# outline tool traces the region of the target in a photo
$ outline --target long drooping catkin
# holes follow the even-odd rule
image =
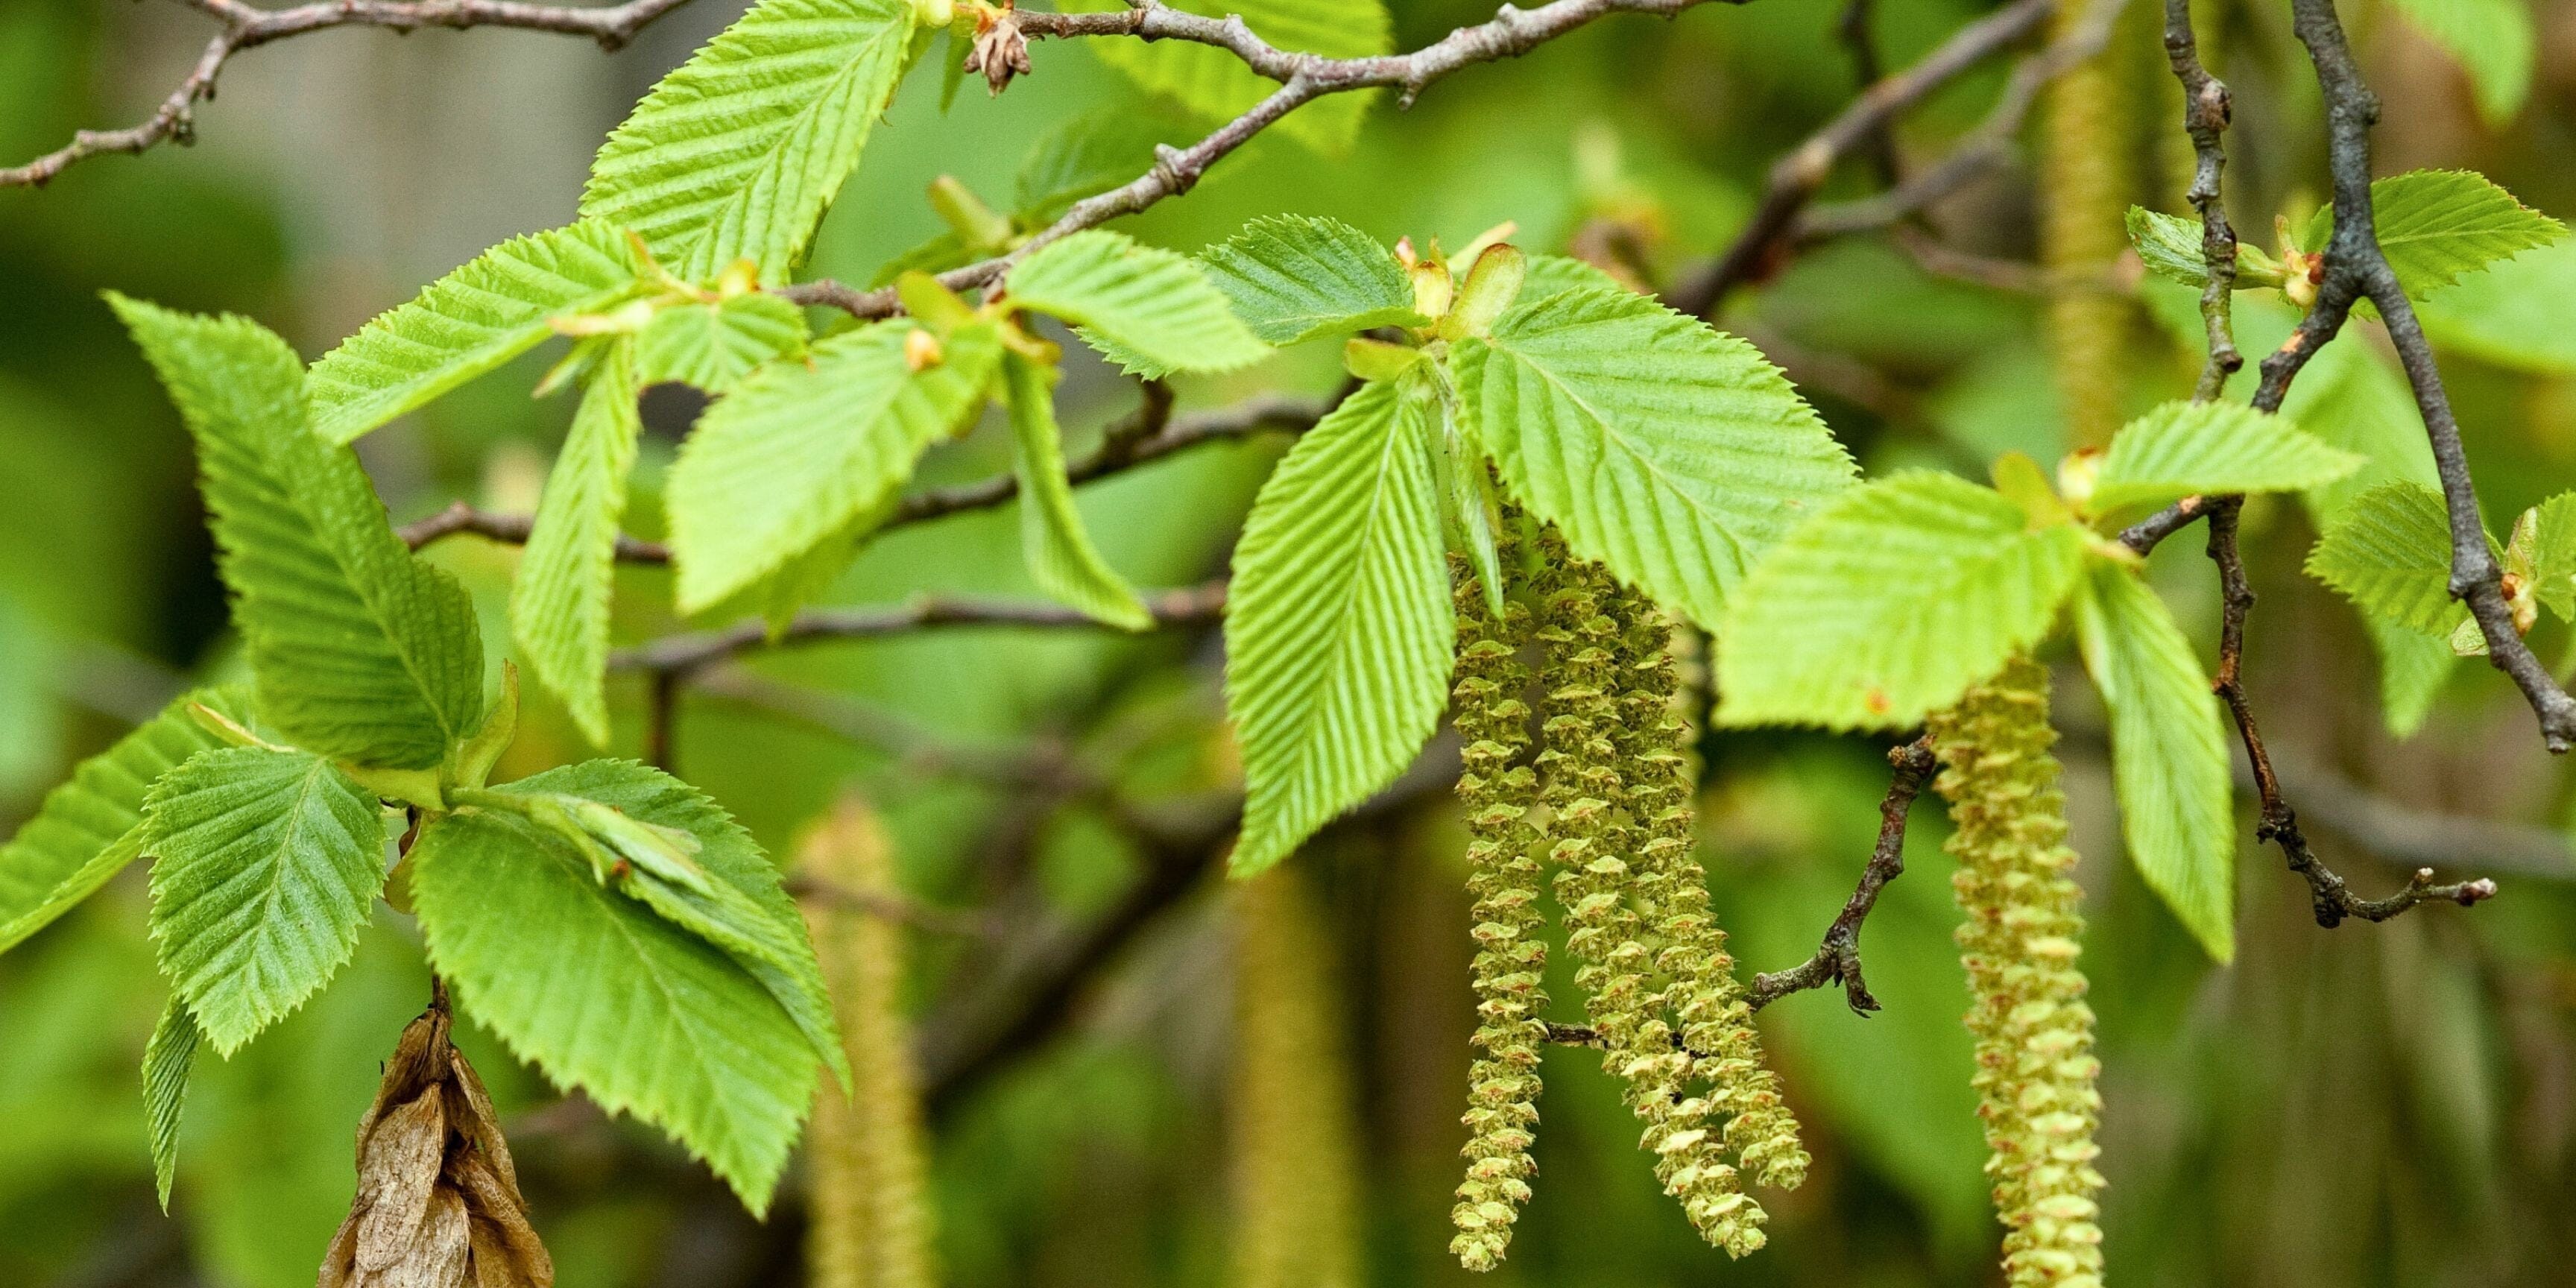
[[[1472,975],[1480,1020],[1471,1063],[1466,1177],[1457,1189],[1451,1250],[1469,1269],[1491,1269],[1507,1248],[1519,1207],[1530,1195],[1532,1129],[1536,1123],[1545,994],[1540,986],[1546,947],[1540,936],[1540,874],[1527,817],[1538,796],[1533,770],[1515,763],[1528,748],[1528,709],[1521,696],[1530,678],[1516,653],[1529,628],[1527,609],[1513,602],[1499,622],[1489,615],[1486,600],[1462,559],[1453,559],[1459,638],[1455,697],[1463,766],[1457,787],[1470,837],[1465,854],[1477,951]]]
[[[1966,1020],[1977,1041],[1977,1074],[1997,1212],[2006,1229],[2004,1266],[2013,1288],[2100,1288],[2102,1267],[2095,1195],[2105,1182],[2093,1165],[2100,1104],[2086,979],[2077,967],[2080,891],[2067,874],[2077,858],[2065,843],[2067,830],[2049,719],[2047,675],[2035,662],[2020,658],[1927,723],[1943,768],[1934,786],[1949,801],[1956,831],[1947,848],[1961,862],[1953,884],[1966,919],[1958,934],[1974,1002]]]
[[[910,1033],[901,1008],[904,950],[901,927],[881,916],[829,900],[808,909],[807,917],[852,1069],[855,1095],[848,1097],[828,1078],[819,1090],[809,1136],[810,1282],[817,1288],[929,1288],[934,1285],[918,1091],[910,1060]],[[845,800],[805,838],[799,853],[804,870],[839,894],[891,899],[897,895],[888,841],[873,810],[858,800]]]
[[[2081,61],[2059,78],[2047,93],[2042,152],[2042,259],[2059,280],[2048,301],[2048,331],[2071,447],[2103,446],[2121,423],[2125,385],[2122,355],[2131,315],[2127,300],[2102,280],[2126,247],[2123,218],[2134,179],[2127,82],[2114,54],[2105,52]],[[2117,0],[2082,0],[2062,6],[2055,25],[2060,36],[2094,20],[2094,8]]]
[[[1356,1217],[1358,1163],[1349,1069],[1338,1020],[1330,944],[1297,868],[1282,864],[1243,884],[1235,895],[1235,1040],[1232,1098],[1235,1191],[1234,1288],[1357,1288],[1362,1279]]]

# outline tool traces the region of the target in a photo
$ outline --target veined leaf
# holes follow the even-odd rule
[[[1607,287],[1572,289],[1507,312],[1486,341],[1461,341],[1451,352],[1468,425],[1497,463],[1509,491],[1535,514],[1558,525],[1576,554],[1607,564],[1618,577],[1708,627],[1720,620],[1728,596],[1764,549],[1852,479],[1853,463],[1786,379],[1750,345],[1639,296]]]
[[[188,712],[191,704],[201,704],[239,723],[253,723],[248,687],[230,686],[189,693],[103,752],[81,763],[70,779],[47,794],[37,811],[0,850],[0,952],[20,943],[98,889],[140,853],[138,835],[148,788],[163,774],[198,752],[221,745]]]
[[[218,1052],[229,1056],[269,1023],[293,1011],[348,961],[384,876],[384,830],[377,801],[321,756],[251,746],[205,750],[162,777],[148,795],[142,848],[152,856],[152,928],[162,968]]]
[[[680,608],[690,614],[708,608],[776,571],[894,496],[907,481],[922,450],[963,423],[980,405],[1000,359],[1001,343],[989,323],[963,326],[945,338],[939,360],[915,372],[908,360],[908,339],[918,327],[910,320],[896,318],[816,342],[806,364],[776,364],[757,372],[709,410],[685,444],[669,476],[668,499]]]
[[[392,531],[371,485],[348,448],[325,443],[306,423],[302,365],[283,341],[246,319],[190,317],[117,296],[111,300],[169,389],[198,443],[202,482],[220,552],[219,568],[234,595],[256,682],[259,710],[290,742],[323,755],[383,768],[431,768],[480,725],[482,652],[471,600],[452,576],[412,556]]]
[[[1054,415],[1051,371],[1013,352],[1003,356],[1003,372],[1015,448],[1015,470],[1020,483],[1021,547],[1033,580],[1043,592],[1101,621],[1130,630],[1144,630],[1153,620],[1128,583],[1100,556],[1081,520],[1066,473],[1060,431]]]
[[[2428,635],[2445,636],[2467,617],[2467,608],[2449,595],[2450,543],[2447,513],[2440,495],[2417,485],[2400,483],[2377,486],[2354,501],[2327,528],[2305,563],[2308,572],[2350,599],[2366,615]]]
[[[764,282],[776,283],[799,261],[825,207],[856,165],[862,148],[909,60],[914,18],[906,0],[763,0],[658,84],[598,152],[580,213],[637,230],[661,262],[688,280],[708,280],[740,257],[754,259]]]
[[[1722,724],[1803,723],[1838,729],[1909,727],[2044,638],[2081,571],[2086,535],[2072,523],[2030,530],[2024,509],[1999,493],[1943,473],[1902,473],[1845,493],[1774,547],[1740,587],[1718,641]]]
[[[1104,338],[1123,352],[1165,371],[1224,371],[1256,362],[1271,352],[1245,326],[1199,264],[1175,252],[1142,246],[1122,234],[1097,229],[1079,232],[1039,248],[1011,269],[1004,283],[1010,302],[1053,315]]]
[[[2490,128],[2501,128],[2512,121],[2528,98],[2537,42],[2531,10],[2525,0],[2393,0],[2393,6],[2413,25],[2454,58],[2468,74],[2479,115]]]
[[[1248,792],[1243,833],[1231,861],[1236,873],[1256,873],[1285,857],[1323,824],[1387,784],[1407,766],[1436,726],[1443,707],[1455,635],[1429,446],[1425,391],[1410,381],[1364,385],[1299,441],[1261,489],[1235,554],[1227,621],[1227,702],[1240,739]]]
[[[1277,84],[1251,71],[1226,50],[1179,41],[1149,43],[1120,38],[1085,42],[1085,47],[1150,93],[1165,95],[1198,116],[1214,121],[1233,119],[1278,89]],[[1254,33],[1277,48],[1340,59],[1392,53],[1393,27],[1383,0],[1188,0],[1173,7],[1214,19],[1238,14]],[[1375,90],[1331,95],[1289,113],[1276,128],[1307,146],[1335,154],[1351,146]],[[1113,0],[1079,0],[1061,7],[1075,12],[1117,8]]]
[[[2407,295],[2416,300],[2470,272],[2565,236],[2565,225],[2524,205],[2483,175],[2470,171],[2419,170],[2375,180],[2372,185],[2373,221],[2379,242]],[[2304,234],[2304,247],[2313,251],[2327,246],[2334,222],[2329,205],[2313,215]]]
[[[773,293],[753,292],[727,297],[711,303],[688,303],[665,308],[656,313],[636,339],[637,384],[682,382],[713,394],[725,393],[756,367],[775,358],[802,356],[809,335],[802,309]]]
[[[1066,119],[1040,136],[1021,163],[1015,182],[1017,216],[1030,228],[1052,222],[1078,201],[1132,181],[1152,167],[1158,146],[1182,146],[1194,141],[1202,133],[1174,114],[1120,101]]]
[[[551,316],[605,310],[637,291],[643,268],[623,230],[603,221],[585,220],[569,226],[505,241],[433,283],[412,301],[378,316],[314,365],[308,378],[314,431],[332,442],[347,442],[499,366],[549,337]]]
[[[2169,402],[2122,428],[2114,437],[2096,475],[2090,497],[2090,512],[2102,516],[2163,506],[2186,495],[2293,491],[2323,486],[2354,472],[2364,463],[2360,456],[2333,448],[2278,416],[2265,415],[2240,404]]]
[[[814,1090],[815,1061],[804,1036],[773,995],[729,954],[597,882],[571,843],[513,813],[476,809],[443,817],[424,828],[412,851],[412,892],[429,952],[440,973],[455,982],[466,1010],[562,1088],[579,1087],[610,1112],[631,1113],[667,1131],[721,1175],[756,1213],[765,1209]],[[612,788],[591,766],[576,766],[526,779],[503,790],[551,790],[606,797]],[[697,811],[637,792],[619,807],[647,822],[685,828]],[[702,859],[734,847],[709,843]]]
[[[1233,238],[1200,254],[1208,275],[1260,340],[1282,347],[1324,335],[1350,333],[1381,326],[1423,326],[1431,321],[1415,311],[1412,287],[1403,268],[1383,245],[1354,227],[1336,220],[1291,215],[1256,218]]]
[[[2221,712],[2199,660],[2161,600],[2136,574],[2106,559],[2090,559],[2074,599],[2073,616],[2079,649],[2109,712],[2113,769],[2126,848],[2147,884],[2159,894],[2217,962],[2232,961],[2235,838],[2230,793],[2230,764]]]
[[[156,1191],[162,1210],[167,1214],[174,1177],[178,1133],[187,1087],[201,1033],[184,1000],[173,994],[146,1044],[143,1066],[143,1082],[150,1150],[155,1176]]]
[[[2365,615],[2362,621],[2377,654],[2384,721],[2389,731],[2398,738],[2409,738],[2418,731],[2460,660],[2446,638],[2431,636],[2397,624]]]
[[[537,515],[511,590],[510,615],[515,640],[539,678],[563,700],[577,725],[595,746],[607,742],[608,721],[604,687],[618,530],[641,428],[635,359],[631,345],[621,339],[594,370],[568,436],[542,491]]]
[[[2202,242],[2203,228],[2200,219],[2157,212],[2133,205],[2126,212],[2126,231],[2146,270],[2159,277],[2197,287],[2207,282],[2207,262]],[[2280,269],[2268,257],[2240,243],[2237,254],[2237,288],[2280,285]]]
[[[1633,294],[1631,289],[1606,271],[1584,260],[1562,255],[1532,255],[1527,260],[1526,273],[1518,299],[1525,302],[1538,302],[1565,291],[1588,287]]]
[[[2562,493],[2543,502],[2537,509],[2532,554],[2534,593],[2541,602],[2563,619],[2576,619],[2576,493]]]

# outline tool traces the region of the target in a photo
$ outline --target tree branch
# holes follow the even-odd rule
[[[1905,830],[1911,806],[1938,766],[1930,738],[1926,736],[1891,749],[1888,757],[1895,771],[1880,809],[1881,827],[1874,850],[1850,899],[1828,928],[1814,956],[1794,968],[1757,975],[1746,1000],[1755,1011],[1784,996],[1837,981],[1843,983],[1851,1010],[1864,1016],[1881,1008],[1864,983],[1858,935],[1885,885],[1903,872]]]
[[[397,534],[414,550],[450,535],[472,534],[505,544],[525,544],[533,531],[534,516],[522,514],[495,514],[479,511],[461,500],[434,515],[397,528]],[[622,562],[665,565],[670,557],[667,546],[621,534],[616,538],[615,557]]]
[[[0,170],[0,188],[42,186],[74,163],[109,152],[139,153],[165,141],[192,142],[195,106],[214,97],[218,76],[233,55],[271,42],[338,26],[374,26],[405,32],[427,27],[459,29],[489,26],[588,36],[606,50],[618,50],[649,24],[688,0],[636,0],[606,8],[551,6],[508,0],[327,0],[282,10],[265,10],[239,0],[181,0],[221,22],[222,30],[210,40],[190,72],[143,123],[113,131],[78,131],[70,144],[20,166]]]
[[[1072,608],[1057,603],[929,595],[895,606],[807,610],[774,636],[757,620],[722,630],[671,636],[610,655],[608,669],[685,675],[749,650],[826,641],[871,638],[929,628],[991,626],[1049,629],[1094,629],[1103,624]],[[1217,620],[1224,608],[1227,584],[1222,579],[1146,597],[1145,604],[1157,627],[1196,624]]]

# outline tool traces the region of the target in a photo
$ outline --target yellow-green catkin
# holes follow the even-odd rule
[[[925,1193],[921,1113],[916,1076],[910,1064],[911,1036],[901,1008],[904,950],[902,927],[843,898],[809,906],[807,917],[853,1074],[854,1095],[846,1097],[833,1079],[822,1080],[809,1133],[809,1282],[816,1288],[930,1288],[936,1281],[930,1249],[931,1221]],[[799,853],[804,872],[837,893],[862,899],[898,897],[888,840],[874,811],[856,799],[844,800],[804,838]]]
[[[1541,1044],[1545,1039],[1540,874],[1527,817],[1537,798],[1535,774],[1520,761],[1528,747],[1527,671],[1517,654],[1529,628],[1528,608],[1514,601],[1497,621],[1463,559],[1452,557],[1459,639],[1454,696],[1463,763],[1457,787],[1470,837],[1465,854],[1477,951],[1472,968],[1479,1019],[1470,1071],[1466,1176],[1456,1191],[1452,1251],[1469,1270],[1491,1269],[1506,1252],[1520,1205],[1529,1198]]]
[[[2048,332],[2071,447],[2105,446],[2122,419],[2125,386],[2122,358],[2131,316],[2124,298],[2110,289],[2106,277],[2125,248],[2124,213],[2135,180],[2127,81],[2115,51],[2106,50],[2069,68],[2047,91],[2042,150],[2041,259],[2057,280],[2048,300]],[[2093,20],[2093,8],[2115,0],[2083,0],[2061,6],[2055,25],[2059,36]]]
[[[1949,802],[1956,831],[1947,848],[1960,862],[1953,884],[1966,919],[1958,933],[1973,1003],[1966,1021],[1977,1041],[1977,1075],[1997,1214],[2005,1226],[2004,1269],[2013,1288],[2100,1288],[2102,1271],[2096,1194],[2105,1182],[2094,1166],[2100,1100],[2086,980],[2077,965],[2082,925],[2057,763],[2053,757],[2046,671],[2029,659],[2019,659],[1926,723],[1943,768],[1933,785]]]
[[[1233,1288],[1358,1288],[1362,1278],[1356,1213],[1358,1164],[1350,1073],[1338,1016],[1331,945],[1308,887],[1294,866],[1282,864],[1237,887],[1235,898],[1234,1010],[1236,1027],[1231,1105],[1235,1215]]]

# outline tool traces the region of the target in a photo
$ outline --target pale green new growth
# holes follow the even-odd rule
[[[776,996],[733,956],[599,882],[570,842],[512,812],[475,809],[441,818],[424,829],[412,852],[412,893],[433,964],[458,987],[465,1009],[562,1088],[578,1087],[611,1112],[630,1112],[668,1131],[722,1176],[755,1212],[764,1211],[815,1088],[814,1048]],[[559,792],[603,801],[644,822],[682,829],[701,839],[700,863],[780,917],[796,917],[767,862],[728,818],[685,786],[632,764],[595,762],[522,779],[503,792]]]
[[[150,1153],[154,1169],[156,1192],[162,1210],[167,1214],[174,1180],[178,1134],[187,1087],[201,1033],[184,1000],[174,994],[168,1001],[146,1045],[142,1070]]]
[[[514,640],[538,677],[562,700],[584,736],[597,746],[607,742],[608,722],[604,686],[617,536],[641,426],[633,345],[621,338],[594,369],[566,441],[549,473],[520,566],[511,586],[510,616]]]
[[[1225,371],[1256,362],[1271,352],[1245,326],[1199,264],[1175,252],[1142,246],[1121,234],[1094,230],[1075,234],[1038,249],[1011,269],[1004,283],[1010,303],[1063,318],[1108,342],[1107,349],[1130,365],[1144,365],[1160,371]]]
[[[2531,558],[2534,595],[2562,619],[2576,619],[2576,493],[2563,493],[2540,504],[2534,520]]]
[[[1227,623],[1227,702],[1241,745],[1248,794],[1242,838],[1232,857],[1237,873],[1256,872],[1285,857],[1320,826],[1394,779],[1436,727],[1445,699],[1455,634],[1428,444],[1424,393],[1407,383],[1366,385],[1304,436],[1271,476],[1259,495],[1235,554]]]
[[[2124,841],[2141,874],[2219,963],[2233,960],[2234,835],[2229,756],[2218,703],[2195,653],[2161,600],[2134,572],[2107,559],[2094,559],[2076,590],[2072,613],[2078,645],[2110,717],[2113,768]]]
[[[937,361],[913,370],[915,323],[899,318],[815,343],[806,362],[765,367],[710,409],[682,449],[669,477],[668,500],[680,609],[692,613],[705,610],[768,576],[865,517],[904,486],[924,449],[959,426],[979,407],[999,361],[1000,341],[990,324],[969,325],[944,338]]]
[[[1525,284],[1522,305],[1507,313],[1486,340],[1462,340],[1452,352],[1468,427],[1498,464],[1508,490],[1536,516],[1559,526],[1576,555],[1607,564],[1617,576],[1708,628],[1720,621],[1727,599],[1763,551],[1852,479],[1853,464],[1810,407],[1752,346],[1632,293],[1586,286],[1537,300]]]
[[[1413,290],[1401,264],[1373,237],[1337,220],[1294,215],[1255,218],[1231,239],[1200,254],[1207,273],[1258,338],[1272,345],[1285,346],[1325,335],[1351,333],[1382,326],[1422,327],[1431,321],[1415,311]]]
[[[2452,56],[2467,73],[2480,117],[2492,129],[2501,129],[2513,120],[2529,96],[2537,42],[2531,7],[2522,0],[2392,0],[2392,7]]]
[[[384,833],[377,801],[319,756],[253,746],[206,750],[163,776],[149,793],[142,848],[153,857],[151,924],[161,966],[217,1051],[228,1057],[268,1024],[292,1012],[348,961],[384,876]]]
[[[1183,41],[1145,42],[1115,39],[1088,42],[1092,52],[1149,92],[1167,96],[1195,114],[1215,121],[1237,117],[1279,88],[1276,83],[1256,73],[1226,50]],[[1172,7],[1207,17],[1239,16],[1254,34],[1280,49],[1342,59],[1392,53],[1393,26],[1383,0],[1187,0]],[[1308,146],[1337,153],[1351,146],[1375,91],[1336,93],[1293,111],[1274,128]],[[1114,0],[1077,0],[1062,8],[1094,11],[1119,7]]]
[[[2499,185],[2473,171],[2419,170],[2375,180],[2371,187],[2374,228],[2380,245],[2407,295],[2417,299],[2469,272],[2563,237],[2567,229],[2558,221],[2525,206]],[[2315,212],[2303,234],[2303,248],[2314,252],[2328,245],[2334,220],[2330,205]]]
[[[1053,370],[1015,353],[1005,353],[1002,366],[1014,443],[1014,470],[1020,484],[1021,545],[1026,565],[1039,589],[1105,623],[1134,631],[1149,628],[1153,621],[1131,587],[1100,555],[1082,522],[1066,473],[1060,430],[1053,410]]]
[[[2449,592],[2450,552],[2447,512],[2439,495],[2415,484],[2393,483],[2371,489],[2352,502],[2326,530],[2306,561],[2306,571],[2350,599],[2365,614],[2426,635],[2447,636],[2468,614]]]
[[[802,309],[777,295],[753,292],[706,303],[686,303],[661,309],[636,337],[636,384],[685,383],[711,393],[726,393],[758,366],[773,359],[801,357],[809,336]]]
[[[295,745],[367,767],[432,768],[481,722],[482,653],[471,600],[452,576],[413,557],[388,526],[381,503],[349,448],[328,444],[310,430],[305,414],[303,366],[283,341],[247,319],[191,317],[112,295],[112,302],[163,380],[197,440],[203,489],[256,682],[260,713]]]
[[[2163,278],[2198,287],[2208,279],[2200,219],[2157,212],[2133,205],[2128,209],[2125,221],[2127,234],[2147,271]],[[2236,288],[2280,285],[2282,275],[2276,262],[2250,246],[2239,243],[2237,258]]]
[[[623,230],[603,221],[585,220],[570,226],[507,240],[431,284],[416,299],[380,315],[313,365],[308,386],[315,432],[334,442],[346,442],[422,406],[539,344],[551,335],[550,317],[605,310],[637,291],[643,268]]]
[[[2089,501],[2091,513],[2102,516],[2159,508],[2184,496],[2300,490],[2324,486],[2363,466],[2363,458],[2331,447],[2280,416],[2263,414],[2240,404],[2220,402],[2169,402],[2125,426],[2116,434],[2093,480]]]
[[[162,774],[198,752],[221,745],[188,711],[197,703],[242,724],[252,720],[248,687],[230,686],[184,694],[161,713],[77,767],[69,780],[49,792],[35,813],[0,850],[0,952],[17,945],[90,895],[140,853],[139,833],[147,791]]]
[[[2045,636],[2084,559],[2085,533],[2071,523],[2030,530],[2023,508],[1990,489],[1944,474],[1906,472],[1848,493],[1778,544],[1743,585],[1719,639],[1719,719],[1723,724],[1806,723],[1835,728],[1902,728],[1915,724]]]
[[[579,211],[638,231],[662,264],[688,280],[707,281],[740,257],[755,260],[763,282],[780,282],[802,255],[825,207],[856,165],[862,148],[909,61],[914,8],[903,0],[763,0],[659,84],[604,144],[594,163]]]

